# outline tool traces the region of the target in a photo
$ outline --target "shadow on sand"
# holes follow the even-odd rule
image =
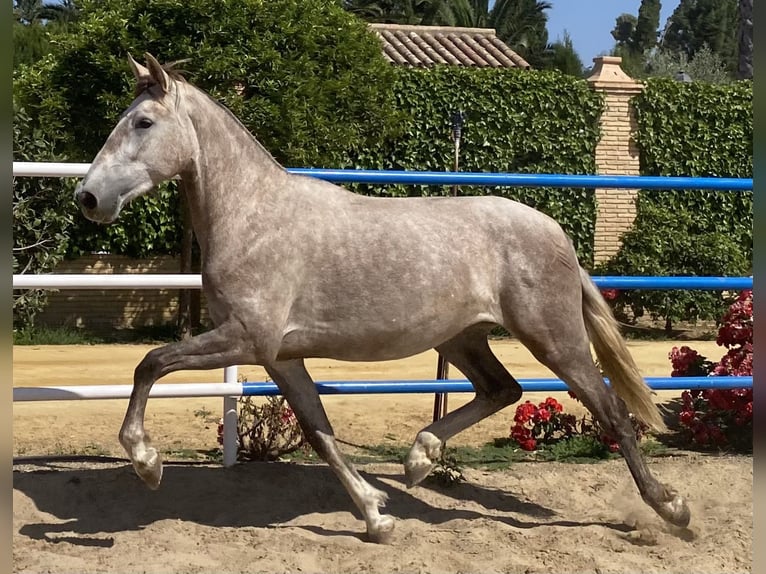
[[[325,535],[364,537],[364,526],[358,513],[328,466],[287,463],[251,463],[227,469],[200,465],[166,465],[161,486],[157,491],[150,491],[134,473],[131,465],[103,465],[99,468],[75,468],[48,463],[36,465],[40,470],[13,471],[13,488],[31,499],[39,511],[52,515],[55,519],[47,522],[27,523],[20,528],[19,533],[33,539],[109,548],[115,540],[108,534],[141,529],[160,520],[176,520],[211,526],[273,528],[309,513],[325,514],[348,510],[357,520],[349,517],[348,524],[353,530],[330,530],[318,525],[294,526]],[[362,473],[372,485],[386,492],[390,496],[385,511],[399,519],[416,519],[428,524],[441,524],[451,520],[481,518],[501,522],[516,528],[533,528],[541,526],[580,527],[596,524],[618,531],[629,530],[624,524],[586,521],[556,520],[556,513],[549,508],[520,499],[512,494],[470,483],[462,483],[451,488],[421,487],[405,490],[401,473]],[[418,497],[427,489],[447,499],[445,506],[454,506],[455,502],[464,502],[463,508],[439,508]]]

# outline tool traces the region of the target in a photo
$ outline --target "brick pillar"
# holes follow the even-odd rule
[[[640,175],[638,150],[631,135],[636,131],[635,115],[629,100],[643,90],[643,85],[630,78],[620,67],[621,57],[601,56],[594,58],[594,70],[587,81],[592,89],[605,94],[605,108],[600,120],[601,137],[596,149],[596,166],[598,174],[621,175]],[[622,235],[631,228],[636,214],[635,201],[638,190],[620,189],[596,189],[597,213],[594,242],[594,263],[606,261],[619,250]]]

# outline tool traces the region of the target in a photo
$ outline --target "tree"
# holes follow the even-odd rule
[[[584,72],[584,67],[582,61],[574,48],[571,36],[565,30],[563,39],[550,45],[548,49],[548,56],[546,59],[545,67],[549,69],[555,69],[572,76],[582,77]]]
[[[638,16],[625,13],[616,18],[615,26],[611,33],[616,42],[612,54],[622,58],[622,68],[633,77],[643,77],[645,69],[645,54],[654,49],[657,43],[658,31],[661,6],[659,0],[642,0],[639,9]]]
[[[32,63],[40,59],[50,52],[50,43],[53,36],[66,31],[68,24],[77,18],[78,11],[73,2],[66,0],[60,3],[44,3],[38,0],[14,1],[13,44],[14,48],[13,59],[14,69],[21,65]]]
[[[369,22],[376,22],[396,24],[425,25],[431,25],[441,22],[440,14],[447,4],[446,0],[343,0],[342,5],[348,11]]]
[[[13,67],[15,69],[22,65],[29,64],[37,61],[50,52],[50,32],[49,27],[38,24],[23,24],[18,21],[13,21]]]
[[[619,47],[630,48],[637,24],[637,19],[635,15],[624,13],[617,17],[615,27],[612,31],[611,34]]]
[[[727,71],[725,63],[721,57],[713,52],[708,46],[703,46],[692,58],[688,58],[684,53],[676,53],[663,50],[656,50],[646,55],[645,70],[641,77],[662,77],[675,78],[678,73],[682,71],[689,75],[692,80],[718,84],[731,82],[731,77]]]
[[[668,20],[661,42],[661,47],[665,50],[684,53],[688,58],[693,57],[696,52],[706,45],[724,60],[729,71],[734,72],[736,68],[738,0],[682,0]]]
[[[657,40],[661,6],[659,0],[642,0],[637,17],[631,14],[624,13],[616,18],[615,27],[611,33],[620,52],[630,57],[637,57],[656,46]]]
[[[738,29],[738,68],[737,70],[739,79],[753,79],[753,0],[739,0],[738,7],[739,22]]]
[[[635,29],[632,36],[632,50],[637,53],[642,53],[655,47],[657,42],[661,6],[659,0],[642,0],[639,11]]]

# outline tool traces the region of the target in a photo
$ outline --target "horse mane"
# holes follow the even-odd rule
[[[177,65],[190,61],[191,59],[187,58],[162,64],[162,68],[169,77],[175,81],[187,83],[187,78],[183,75],[189,72],[188,71],[176,68]],[[137,97],[157,83],[150,77],[148,76],[138,81],[136,84],[134,92],[134,97]]]

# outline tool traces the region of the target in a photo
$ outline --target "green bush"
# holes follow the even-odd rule
[[[698,220],[689,209],[672,210],[661,204],[662,192],[654,192],[660,201],[647,201],[648,194],[639,198],[638,205],[640,216],[631,230],[624,235],[621,249],[606,267],[612,274],[657,276],[674,275],[709,276],[741,276],[750,273],[751,264],[741,244],[728,233],[717,231],[699,231]],[[646,312],[653,320],[664,319],[670,331],[673,322],[716,319],[730,302],[722,291],[656,290],[631,290],[619,292],[613,303],[622,316],[628,308],[634,318],[641,318]]]
[[[623,275],[646,275],[741,276],[752,274],[753,192],[701,191],[639,191],[635,227],[626,234],[620,252],[598,270],[606,274]],[[752,178],[752,82],[745,81],[721,86],[697,82],[686,84],[666,79],[648,80],[644,93],[634,98],[638,127],[635,138],[640,150],[642,175]],[[715,320],[724,313],[727,302],[720,292],[681,291],[629,291],[621,293],[616,302],[618,311],[630,308],[636,317],[647,313],[655,319],[664,318],[669,329],[674,321]]]

